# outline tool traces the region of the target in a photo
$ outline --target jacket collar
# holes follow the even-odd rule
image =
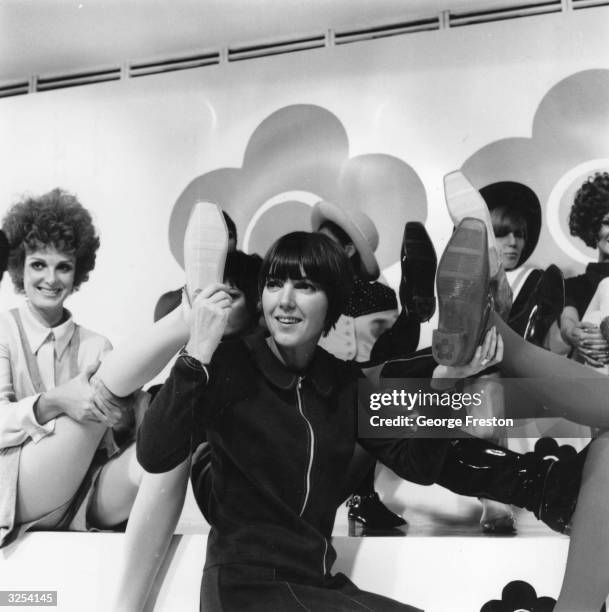
[[[268,345],[263,331],[259,331],[242,339],[250,352],[257,367],[269,382],[281,389],[287,390],[295,387],[300,378],[310,380],[317,392],[324,396],[329,396],[334,388],[336,376],[336,368],[335,359],[321,348],[317,346],[312,362],[305,373],[297,373],[290,370],[277,358]]]
[[[19,307],[19,311],[26,336],[33,354],[36,354],[40,348],[47,340],[49,335],[53,335],[55,342],[55,350],[57,358],[61,358],[69,344],[75,330],[75,325],[70,312],[66,321],[57,326],[50,328],[43,325],[31,312],[28,302],[27,301]]]

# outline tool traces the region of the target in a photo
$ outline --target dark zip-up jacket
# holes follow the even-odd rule
[[[272,567],[284,579],[319,585],[337,557],[330,542],[336,511],[356,440],[401,477],[422,484],[431,484],[437,479],[443,463],[448,441],[407,439],[357,439],[357,380],[362,374],[354,364],[338,360],[319,347],[307,372],[299,375],[287,369],[271,351],[262,335],[256,334],[241,340],[223,342],[216,351],[209,366],[204,367],[191,357],[181,356],[146,414],[138,435],[137,456],[144,469],[156,473],[168,471],[183,461],[200,442],[207,439],[211,445],[213,482],[209,509],[210,533],[205,567],[239,562]],[[198,500],[203,491],[194,491]]]

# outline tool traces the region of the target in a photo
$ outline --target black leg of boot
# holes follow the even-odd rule
[[[483,497],[530,510],[553,529],[560,532],[567,533],[577,500],[586,450],[567,458],[546,458],[542,454],[534,452],[521,455],[478,438],[465,438],[452,441],[437,483],[456,493],[469,496]]]
[[[520,335],[537,346],[542,346],[545,338],[552,324],[558,320],[564,307],[564,281],[562,273],[557,266],[551,265],[542,274],[538,271],[533,271],[525,283],[520,294],[525,296],[514,303],[507,323]]]
[[[392,360],[398,359],[410,355],[416,351],[419,342],[420,334],[420,322],[416,317],[409,314],[403,309],[392,327],[383,332],[376,341],[372,348],[370,356],[370,365],[377,365]]]
[[[434,289],[434,283],[437,265],[437,258],[433,244],[423,224],[419,222],[409,222],[405,226],[401,250],[401,280],[399,290],[400,301],[404,310],[419,322],[426,322],[433,316],[436,307]]]

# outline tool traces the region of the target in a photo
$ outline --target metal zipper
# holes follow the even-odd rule
[[[302,507],[299,515],[302,516],[306,507],[310,493],[311,483],[310,481],[314,455],[314,448],[315,438],[313,429],[311,424],[305,415],[303,409],[303,404],[301,394],[301,386],[303,377],[299,377],[297,383],[297,395],[299,412],[307,424],[310,433],[311,441],[311,448],[307,470],[306,481],[306,492]],[[328,549],[328,540],[323,536],[324,546],[324,551],[322,561],[322,566],[323,576],[325,576],[327,572],[326,558]]]
[[[326,538],[324,536],[324,539],[323,537],[325,549],[324,547],[323,562],[322,568],[323,570],[323,576],[325,577],[327,572],[326,561],[326,557],[328,549],[328,542]]]
[[[303,514],[309,497],[311,485],[311,472],[313,463],[315,438],[313,429],[311,423],[304,414],[301,393],[301,386],[303,377],[299,377],[297,384],[297,395],[299,412],[307,424],[311,438],[311,442],[309,460],[306,477],[306,489],[305,496],[300,513],[301,517]]]

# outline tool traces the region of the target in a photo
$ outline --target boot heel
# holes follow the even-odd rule
[[[436,329],[432,335],[432,348],[434,357],[438,363],[450,366],[455,365],[460,363],[462,359],[462,348],[466,341],[466,334],[463,332],[446,332]]]

